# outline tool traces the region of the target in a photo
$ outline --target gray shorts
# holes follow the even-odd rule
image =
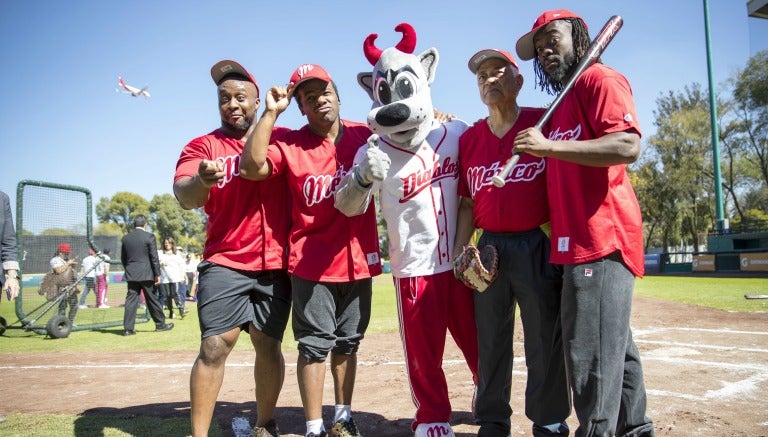
[[[300,355],[311,361],[324,361],[330,351],[340,355],[351,355],[356,353],[369,323],[371,311],[372,282],[371,278],[349,282],[335,283],[309,281],[295,276],[291,276],[294,309],[292,321],[292,326]]]
[[[238,327],[247,331],[250,323],[266,335],[281,341],[289,318],[291,307],[291,285],[286,270],[271,270],[259,272],[239,271],[203,260],[198,266],[198,280],[199,286],[197,296],[198,315],[202,338],[224,333]]]

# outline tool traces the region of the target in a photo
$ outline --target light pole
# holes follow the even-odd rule
[[[711,133],[713,153],[714,181],[716,210],[716,231],[721,234],[729,229],[728,221],[724,217],[722,197],[721,176],[717,116],[717,108],[715,95],[713,74],[710,35],[709,7],[708,0],[703,0],[705,25],[705,32],[709,89]]]

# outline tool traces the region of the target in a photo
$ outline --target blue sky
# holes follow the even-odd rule
[[[362,52],[362,42],[369,33],[379,33],[377,44],[381,49],[398,43],[399,35],[393,28],[403,20],[412,24],[418,34],[416,53],[435,46],[441,56],[432,93],[435,106],[471,122],[486,116],[466,61],[476,51],[487,47],[514,50],[515,41],[530,28],[536,17],[545,9],[568,8],[584,16],[593,37],[611,15],[622,15],[625,24],[603,55],[603,62],[624,73],[632,83],[643,133],[652,134],[656,98],[670,90],[678,91],[695,82],[708,86],[702,0],[648,0],[641,2],[593,1],[418,1],[392,0],[379,6],[359,0],[275,2],[271,1],[41,1],[7,0],[0,16],[0,78],[3,108],[0,112],[0,149],[3,154],[0,187],[14,203],[17,183],[25,178],[87,187],[95,201],[122,191],[134,192],[149,200],[156,194],[172,193],[172,175],[181,148],[191,139],[219,127],[215,88],[208,73],[212,64],[221,59],[237,59],[256,76],[263,93],[272,85],[285,84],[294,68],[302,63],[319,63],[327,69],[339,87],[344,119],[364,120],[371,103],[356,81],[357,72],[371,70]],[[751,55],[768,48],[768,20],[747,17],[746,0],[713,0],[709,1],[715,83],[719,85],[736,70],[743,68]],[[552,98],[535,89],[532,63],[520,64],[526,79],[519,101],[523,105],[542,106]],[[119,74],[131,85],[148,86],[153,98],[146,100],[114,92]],[[280,119],[280,125],[297,128],[305,123],[294,104]]]

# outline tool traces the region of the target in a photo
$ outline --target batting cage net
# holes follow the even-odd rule
[[[72,331],[123,326],[123,305],[126,287],[122,279],[122,267],[119,261],[118,236],[92,237],[92,202],[90,192],[87,188],[36,181],[21,181],[17,188],[17,242],[22,281],[20,294],[15,306],[19,327],[55,337],[65,337]],[[72,265],[63,273],[55,273],[51,267],[68,263]],[[145,312],[137,322],[145,322],[149,319]]]

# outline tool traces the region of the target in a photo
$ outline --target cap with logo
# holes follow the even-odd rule
[[[483,49],[474,54],[469,60],[468,65],[469,70],[475,75],[481,64],[488,59],[495,58],[501,59],[512,64],[519,72],[519,68],[513,56],[509,52],[497,49]]]
[[[329,74],[321,66],[314,64],[302,64],[294,71],[289,80],[289,86],[296,88],[302,83],[308,80],[317,79],[327,82],[331,82],[332,80]]]
[[[583,21],[586,28],[586,24],[580,16],[571,11],[564,9],[546,11],[540,15],[535,21],[531,30],[520,38],[516,44],[516,50],[518,57],[522,60],[532,60],[535,56],[535,51],[533,39],[537,31],[551,22],[556,20],[574,18]]]
[[[257,93],[259,93],[259,87],[254,77],[240,64],[232,60],[222,60],[211,66],[211,76],[215,84],[219,85],[226,76],[232,74],[236,74],[241,76],[253,83],[257,89]]]

